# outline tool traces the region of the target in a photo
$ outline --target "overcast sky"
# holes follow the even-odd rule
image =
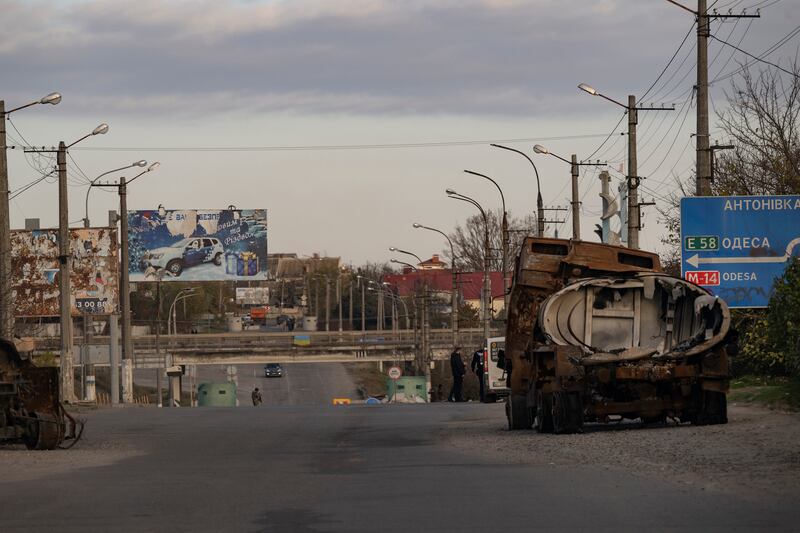
[[[693,26],[693,15],[663,0],[297,0],[231,1],[102,0],[72,1],[0,0],[0,96],[10,109],[56,90],[64,95],[59,106],[36,106],[12,115],[9,144],[53,145],[62,139],[69,143],[106,121],[110,133],[85,140],[70,152],[70,221],[82,219],[88,178],[139,159],[162,162],[161,168],[130,186],[129,208],[223,208],[229,206],[269,209],[270,252],[326,253],[354,263],[390,259],[389,245],[409,249],[423,257],[443,250],[442,237],[410,227],[416,221],[448,231],[473,212],[467,204],[447,199],[443,189],[450,187],[473,197],[488,208],[499,208],[500,196],[490,183],[461,172],[468,168],[494,177],[504,190],[508,209],[517,216],[535,210],[536,184],[530,164],[521,156],[489,147],[488,143],[502,141],[531,155],[538,166],[546,205],[567,205],[569,165],[531,151],[537,142],[566,157],[592,155],[623,114],[613,103],[581,93],[575,86],[582,81],[619,100],[648,90]],[[674,188],[674,176],[687,178],[693,167],[695,34],[692,30],[670,67],[642,102],[676,105],[676,111],[639,113],[639,174],[646,176],[644,197],[661,202]],[[762,18],[712,23],[712,33],[757,55],[800,25],[798,0],[718,0],[720,10],[763,7]],[[45,180],[12,201],[12,227],[21,227],[25,218],[40,218],[45,226],[57,224],[57,187]],[[598,172],[587,167],[581,179],[583,237],[594,241],[592,230],[600,215]],[[8,153],[12,191],[36,179],[53,162],[12,150]],[[735,70],[747,57],[712,40],[709,51],[711,80]],[[592,158],[609,162],[615,178],[626,159],[624,137],[616,133]],[[115,208],[116,196],[94,190],[89,200],[91,221],[104,224],[107,210]],[[642,247],[657,248],[661,229],[654,209],[647,210]],[[800,38],[794,38],[767,57],[786,66],[795,56]],[[722,110],[730,80],[718,80],[712,87],[713,105]],[[560,234],[568,237],[570,222],[560,227]]]

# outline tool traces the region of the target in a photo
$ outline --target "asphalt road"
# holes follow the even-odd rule
[[[423,405],[275,406],[229,408],[161,409],[146,406],[88,412],[87,439],[72,450],[49,452],[5,451],[0,454],[0,531],[181,531],[348,532],[589,530],[593,531],[666,530],[730,531],[796,530],[800,514],[796,501],[761,501],[669,481],[657,469],[585,464],[511,464],[502,458],[503,449],[466,450],[452,444],[453,433],[464,434],[464,426],[480,425],[490,432],[502,432],[502,405],[446,404]],[[514,440],[537,439],[536,433],[514,434]],[[664,453],[654,441],[653,457]]]
[[[282,364],[284,376],[280,378],[265,378],[262,364],[236,365],[238,379],[237,398],[242,406],[251,404],[251,393],[257,386],[262,393],[264,405],[330,405],[333,398],[343,398],[358,399],[357,390],[344,365],[340,363],[296,363],[294,364]],[[197,383],[208,382],[227,382],[227,365],[197,365]],[[135,383],[142,386],[155,387],[155,370],[135,370],[134,379]],[[184,377],[183,384],[184,391],[188,391],[190,381]],[[162,387],[167,388],[167,378],[163,378]]]

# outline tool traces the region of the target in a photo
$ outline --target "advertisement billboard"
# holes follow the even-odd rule
[[[85,313],[94,314],[107,314],[117,311],[119,292],[118,288],[119,270],[117,231],[112,228],[70,229],[69,260],[71,286],[72,314],[78,316]],[[41,230],[15,230],[11,232],[12,290],[15,296],[15,315],[19,317],[37,317],[60,316],[58,229]]]
[[[268,305],[270,293],[269,288],[265,287],[237,287],[235,299],[237,304],[244,305]]]
[[[128,211],[129,237],[129,272],[131,282],[154,281],[160,277],[164,281],[229,281],[242,280],[255,281],[267,279],[267,211],[262,209],[192,210],[168,210],[161,207],[155,210]]]

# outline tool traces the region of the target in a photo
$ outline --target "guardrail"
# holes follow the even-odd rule
[[[244,332],[213,334],[197,334],[161,335],[159,339],[160,348],[165,351],[178,350],[182,351],[229,348],[233,350],[289,348],[300,351],[303,347],[340,346],[389,346],[394,345],[411,346],[420,341],[418,331],[411,330],[385,331],[368,330],[364,334],[360,331],[288,332]],[[458,343],[467,350],[482,344],[483,336],[483,328],[471,328],[458,331]],[[430,332],[431,346],[438,348],[452,346],[452,331],[448,329],[437,329]],[[134,349],[143,351],[156,350],[156,335],[133,336]],[[60,346],[58,337],[34,339],[37,350],[58,350]],[[109,340],[108,336],[92,336],[88,344],[95,345],[107,345]],[[503,331],[495,330],[489,333],[493,336],[503,335]],[[78,347],[83,344],[83,338],[76,337],[75,343]]]

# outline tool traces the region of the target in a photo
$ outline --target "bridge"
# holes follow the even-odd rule
[[[138,368],[152,368],[163,366],[164,355],[171,356],[172,364],[237,364],[256,363],[388,361],[413,359],[421,340],[420,331],[410,330],[371,331],[277,332],[248,331],[233,333],[209,334],[133,336],[134,366]],[[453,336],[451,329],[436,329],[429,332],[431,354],[434,359],[446,359],[452,350]],[[87,343],[88,362],[101,365],[108,364],[109,336],[92,336]],[[483,328],[471,328],[458,331],[458,343],[467,355],[483,343]],[[36,352],[58,352],[60,340],[56,337],[34,339]],[[75,353],[78,361],[83,347],[83,338],[76,338]],[[492,330],[490,336],[502,336],[505,332]]]

